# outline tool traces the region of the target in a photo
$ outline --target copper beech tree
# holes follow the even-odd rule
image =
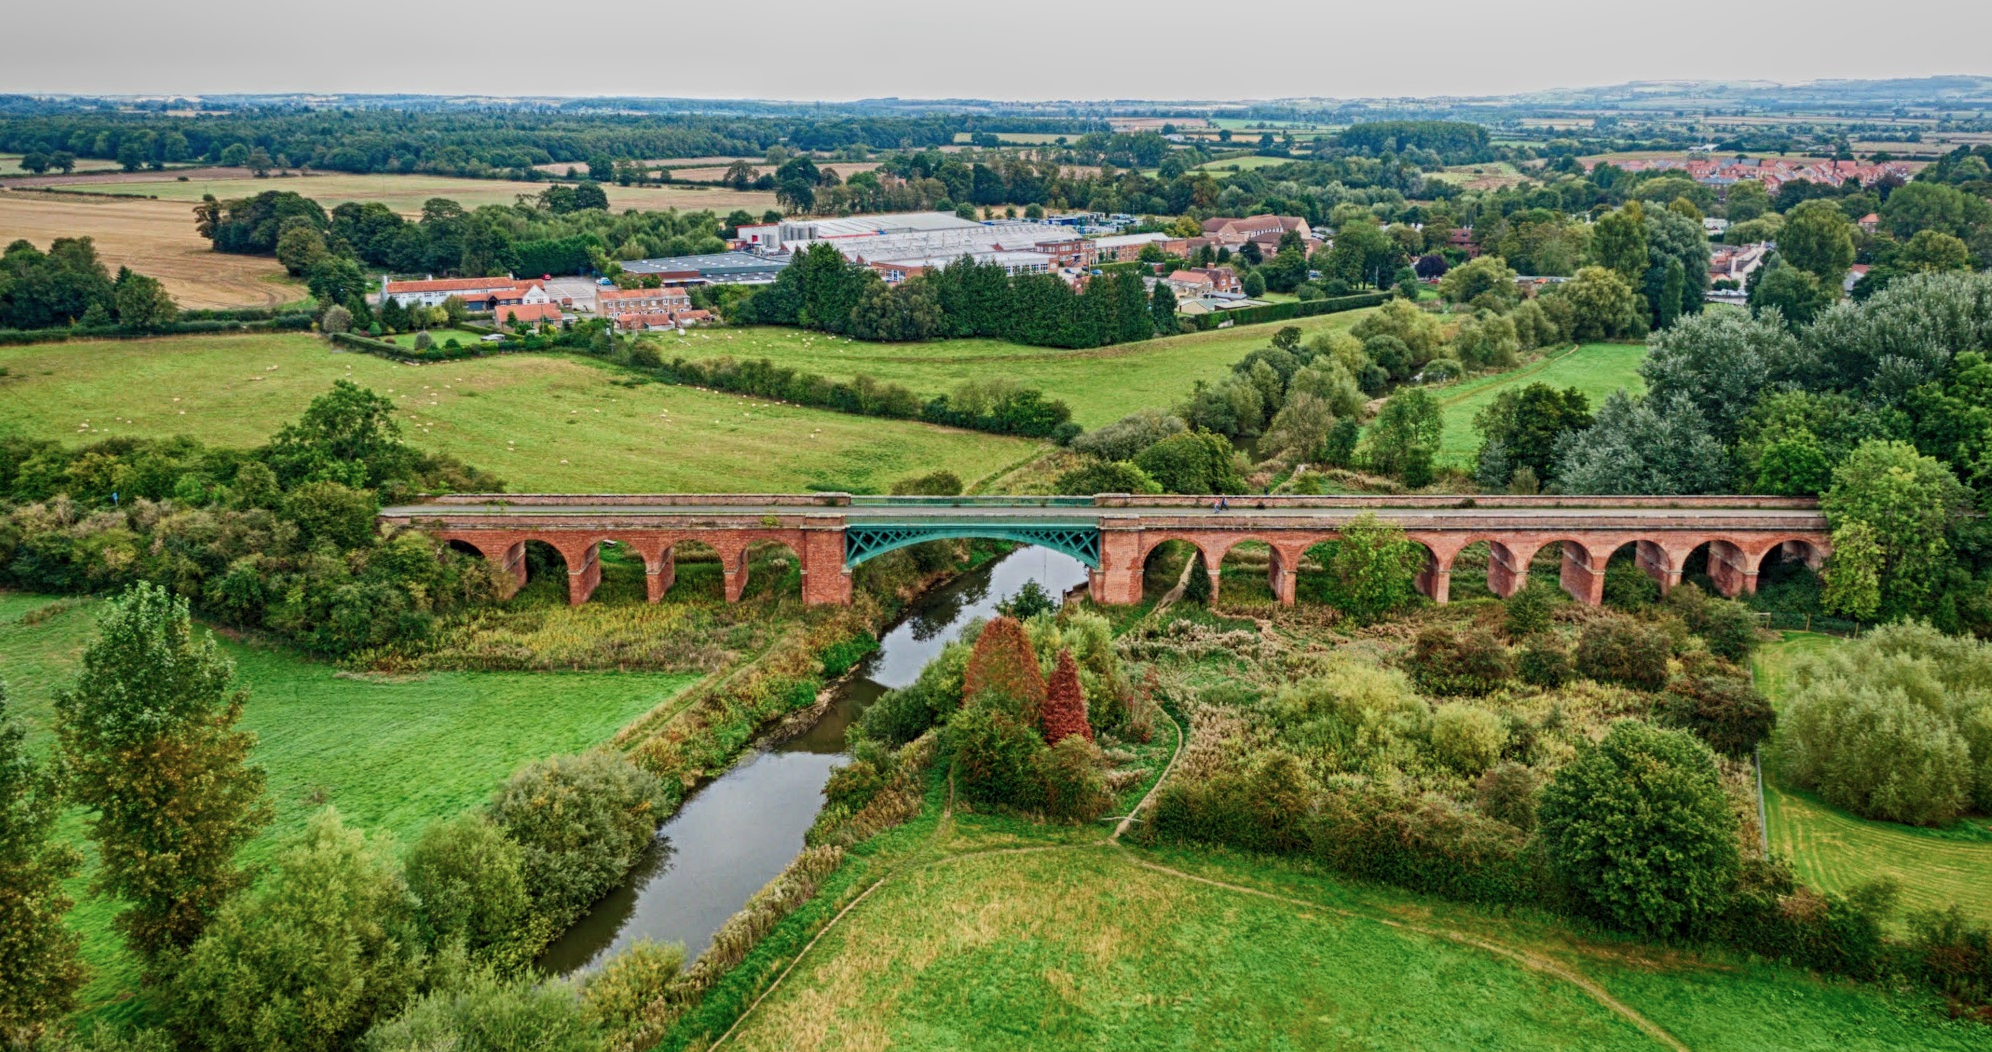
[[[1020,716],[1028,726],[1039,726],[1045,705],[1047,688],[1032,647],[1020,622],[1010,617],[999,616],[988,623],[978,637],[963,676],[963,702],[968,705],[988,693],[1012,700],[1021,706]]]
[[[1056,667],[1050,679],[1041,724],[1044,741],[1054,746],[1067,737],[1078,736],[1092,742],[1094,736],[1088,720],[1085,697],[1076,662],[1070,649],[1060,649]]]

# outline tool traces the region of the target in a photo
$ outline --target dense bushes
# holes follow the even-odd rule
[[[1629,720],[1615,723],[1604,740],[1558,771],[1543,791],[1537,814],[1551,867],[1603,919],[1629,930],[1653,934],[1679,934],[1703,930],[1729,903],[1740,865],[1735,833],[1736,822],[1709,749],[1688,735]]]
[[[651,842],[665,798],[657,777],[613,754],[597,752],[540,761],[513,776],[490,806],[491,820],[520,848],[522,881],[535,911],[549,919],[557,931],[615,886]]]
[[[1828,654],[1803,656],[1792,665],[1790,696],[1776,738],[1779,765],[1796,784],[1817,790],[1828,802],[1866,816],[1929,826],[1945,823],[1970,806],[1992,806],[1992,645],[1944,636],[1923,624],[1890,625]]]
[[[279,1048],[321,1052],[350,1048],[375,1019],[390,1016],[418,992],[424,978],[424,947],[416,926],[414,900],[389,857],[327,809],[284,846],[274,871],[257,888],[230,902],[203,938],[192,947],[173,979],[173,1025],[185,1047],[231,1052]]]
[[[1070,438],[1078,429],[1070,421],[1070,408],[1061,401],[1047,399],[1042,391],[999,379],[962,383],[954,392],[924,401],[904,386],[879,382],[864,373],[844,382],[774,364],[769,358],[742,362],[729,358],[643,362],[632,354],[625,363],[670,382],[751,395],[860,415],[925,421],[933,424],[1032,437]],[[648,345],[639,344],[637,350],[649,350]]]
[[[1497,690],[1513,677],[1515,669],[1506,647],[1484,629],[1458,633],[1440,626],[1431,626],[1421,631],[1404,663],[1420,690],[1428,694],[1447,696],[1482,696]]]
[[[422,996],[398,1016],[373,1027],[358,1046],[365,1052],[432,1052],[443,1049],[459,1052],[596,1052],[603,1047],[601,1032],[568,985],[529,977],[502,979],[487,972],[476,972]]]
[[[414,532],[383,540],[374,529],[377,502],[410,492],[502,488],[497,481],[445,458],[421,455],[402,444],[385,401],[343,381],[260,451],[211,449],[189,439],[111,439],[72,451],[54,442],[0,438],[0,501],[0,569],[0,584],[43,592],[106,592],[140,581],[154,582],[190,599],[198,612],[234,627],[270,629],[313,654],[341,655],[389,641],[416,645],[430,633],[438,616],[483,601],[492,593],[488,568]]]
[[[503,959],[504,951],[528,941],[520,936],[530,903],[524,880],[523,851],[488,818],[478,811],[429,824],[404,859],[405,878],[418,903],[424,935],[431,945],[457,944],[474,959]]]
[[[1595,680],[1648,690],[1656,690],[1666,685],[1671,644],[1665,633],[1658,628],[1625,616],[1607,615],[1592,620],[1580,633],[1574,666],[1580,673]]]

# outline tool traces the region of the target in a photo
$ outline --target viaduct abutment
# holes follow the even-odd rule
[[[1294,603],[1298,573],[1309,547],[1338,539],[1347,523],[1365,514],[1399,527],[1426,552],[1418,589],[1438,603],[1448,601],[1454,563],[1468,546],[1485,543],[1488,588],[1504,598],[1526,585],[1539,552],[1558,552],[1558,583],[1580,602],[1601,603],[1607,564],[1622,548],[1664,591],[1679,583],[1691,554],[1706,545],[1708,574],[1718,590],[1729,596],[1755,591],[1759,571],[1774,551],[1817,567],[1830,552],[1830,532],[1814,500],[1745,496],[1518,497],[1514,496],[1236,497],[1220,508],[1212,497],[1102,495],[1072,498],[873,498],[843,494],[613,495],[448,495],[383,510],[380,521],[390,529],[414,528],[480,552],[499,571],[508,595],[526,582],[526,543],[543,541],[565,561],[570,603],[586,603],[600,580],[600,546],[608,540],[643,558],[651,602],[661,599],[675,580],[674,545],[696,540],[718,554],[725,576],[725,597],[735,602],[746,588],[749,550],[767,544],[785,545],[800,561],[803,599],[810,604],[845,604],[851,600],[851,570],[866,559],[908,544],[955,537],[986,537],[1046,545],[1076,557],[1090,568],[1090,597],[1104,605],[1140,602],[1145,562],[1158,545],[1175,540],[1193,545],[1216,593],[1225,556],[1240,543],[1265,544],[1269,585],[1282,604]]]

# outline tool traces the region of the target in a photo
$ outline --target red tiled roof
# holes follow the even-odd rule
[[[550,303],[538,304],[508,304],[498,306],[494,312],[494,318],[501,325],[509,324],[515,320],[531,323],[542,321],[559,321],[562,315],[559,306]]]
[[[597,301],[612,302],[630,300],[641,300],[663,298],[688,299],[688,294],[685,290],[676,288],[638,288],[634,289],[599,289],[597,293]]]
[[[507,277],[487,277],[481,278],[435,279],[395,282],[391,281],[386,284],[388,294],[431,292],[457,292],[503,290],[519,288],[529,288],[540,283],[536,281],[523,281]]]

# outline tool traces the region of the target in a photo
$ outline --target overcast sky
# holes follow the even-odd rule
[[[326,92],[673,96],[842,100],[877,96],[1029,99],[1334,97],[1505,93],[1641,79],[1741,78],[1780,81],[1992,72],[1992,0],[1758,0],[1682,6],[1620,0],[1364,0],[1001,0],[992,4],[895,0],[621,0],[617,3],[425,0],[298,4],[276,0],[20,0],[0,20],[0,91],[66,93]]]

